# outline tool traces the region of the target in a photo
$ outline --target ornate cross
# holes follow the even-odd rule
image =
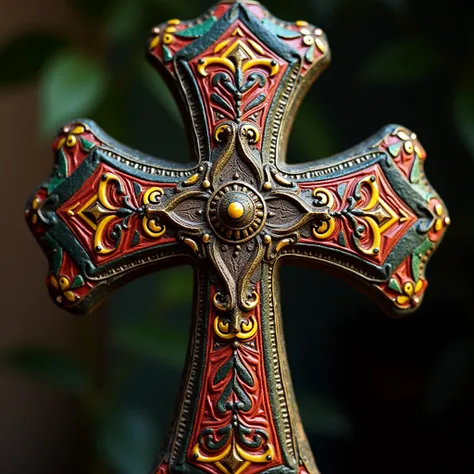
[[[355,148],[328,159],[296,166],[284,163],[291,123],[307,89],[329,62],[329,46],[322,30],[304,21],[289,23],[275,19],[259,2],[224,0],[193,22],[174,19],[154,29],[149,42],[149,57],[171,86],[185,115],[196,166],[184,167],[139,153],[119,144],[90,121],[80,120],[64,127],[53,146],[57,161],[51,177],[41,185],[28,204],[26,215],[31,228],[50,260],[47,286],[57,304],[73,313],[91,311],[115,288],[138,275],[182,263],[192,263],[196,276],[195,304],[188,355],[175,423],[155,472],[203,472],[231,474],[264,472],[287,473],[318,473],[298,412],[289,373],[281,328],[278,277],[279,263],[288,258],[330,268],[363,288],[389,312],[403,315],[419,306],[426,288],[425,267],[450,221],[445,206],[426,179],[423,168],[426,155],[415,134],[402,127],[391,124]]]

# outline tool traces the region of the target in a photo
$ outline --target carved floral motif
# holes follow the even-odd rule
[[[201,401],[188,455],[190,462],[215,472],[239,474],[247,469],[251,465],[268,469],[281,463],[274,425],[268,406],[268,387],[264,374],[261,332],[257,330],[261,319],[259,306],[256,306],[242,325],[241,332],[235,333],[230,331],[230,321],[223,323],[215,310],[211,308],[211,323],[209,327],[209,337],[212,342],[208,345],[206,382],[203,386],[199,397]],[[217,293],[212,289],[211,297]],[[256,294],[260,293],[259,286]]]
[[[117,254],[124,255],[141,249],[159,244],[168,243],[175,240],[173,235],[165,235],[167,231],[166,226],[147,216],[146,211],[146,205],[159,203],[164,194],[164,189],[171,187],[165,183],[159,186],[154,183],[138,179],[131,179],[125,174],[106,165],[100,165],[94,174],[89,178],[75,195],[58,209],[58,214],[82,243],[96,262],[102,264],[115,258]]]
[[[414,213],[396,194],[382,173],[380,167],[374,166],[366,170],[323,183],[302,185],[303,189],[311,189],[314,197],[314,204],[317,208],[326,206],[330,208],[328,218],[315,223],[312,230],[313,238],[320,242],[326,242],[330,245],[353,251],[359,255],[363,255],[378,262],[383,262],[390,252],[416,220]]]

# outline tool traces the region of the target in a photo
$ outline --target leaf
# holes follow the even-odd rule
[[[71,285],[71,289],[73,289],[73,290],[81,287],[85,285],[84,278],[81,276],[83,275],[77,275],[73,281]]]
[[[466,80],[465,82],[458,85],[455,91],[453,106],[453,113],[455,126],[460,137],[463,141],[471,156],[474,159],[474,88],[472,80]]]
[[[51,56],[64,46],[66,42],[64,38],[45,32],[30,32],[13,39],[0,49],[0,63],[2,66],[0,70],[0,86],[16,84],[35,79],[39,74],[42,67]]]
[[[107,81],[104,66],[79,53],[71,51],[63,51],[51,59],[46,65],[41,80],[40,96],[41,114],[40,119],[43,133],[50,134],[63,122],[68,121],[75,117],[86,115],[93,111],[103,98]]]
[[[132,356],[142,359],[158,361],[161,364],[177,370],[181,370],[185,358],[187,334],[167,329],[165,323],[161,323],[144,321],[132,324],[124,324],[115,329],[112,335],[113,344],[117,348],[127,352]]]
[[[266,95],[264,94],[260,94],[255,98],[245,107],[244,111],[247,112],[252,109],[256,107],[262,103],[266,99]]]
[[[411,260],[412,268],[412,272],[413,280],[418,283],[419,277],[421,260],[417,253],[413,253],[412,256],[412,262]]]
[[[73,394],[80,394],[85,392],[92,384],[86,371],[84,365],[74,358],[69,356],[45,347],[27,346],[22,346],[13,349],[3,354],[0,358],[1,363],[25,376],[47,383],[57,388]]]
[[[421,166],[419,157],[416,157],[413,166],[411,173],[410,178],[411,183],[419,183],[421,178]]]
[[[116,474],[142,474],[148,471],[154,460],[159,441],[160,431],[153,421],[153,415],[134,408],[125,407],[120,409],[116,408],[104,414],[98,419],[95,434],[95,441],[100,457],[106,460]]]
[[[79,137],[82,149],[86,152],[90,152],[96,145],[95,143],[87,140],[82,137]]]
[[[63,179],[67,177],[68,177],[68,161],[65,155],[63,148],[60,148],[57,152],[56,156],[57,164],[57,171],[58,175],[62,177]]]
[[[438,72],[443,70],[441,60],[442,57],[431,43],[413,38],[409,38],[390,44],[385,44],[368,59],[361,69],[359,77],[360,81],[367,84],[376,84],[393,85],[408,84],[414,81],[425,79]]]
[[[162,46],[163,50],[163,58],[165,63],[171,62],[173,58],[173,54],[170,48],[167,46],[163,44]]]
[[[213,383],[215,385],[219,383],[226,378],[230,371],[234,365],[234,357],[230,357],[219,369],[216,374]]]
[[[228,112],[233,113],[233,109],[231,105],[224,99],[219,95],[215,93],[212,93],[210,99],[211,97],[211,101],[218,105],[222,108]]]
[[[308,62],[310,63],[314,62],[315,56],[315,45],[313,44],[308,50],[305,57]]]
[[[143,62],[143,66],[141,70],[141,75],[145,85],[157,101],[165,110],[168,116],[169,117],[182,127],[184,127],[181,115],[175,100],[174,99],[166,84],[159,74],[147,63]]]
[[[252,402],[249,397],[245,390],[243,389],[238,381],[239,380],[234,380],[234,383],[233,390],[236,395],[239,399],[244,405],[241,410],[245,412],[249,410],[250,410],[252,406]]]
[[[391,278],[388,285],[389,288],[399,293],[400,294],[402,294],[402,290],[399,283],[395,278]]]
[[[217,20],[214,16],[212,16],[206,20],[202,23],[190,27],[185,30],[181,31],[175,33],[175,35],[179,37],[192,38],[197,38],[202,36],[209,32],[214,25]]]
[[[237,373],[242,380],[243,381],[250,387],[253,387],[255,382],[250,373],[240,359],[237,356],[236,360],[236,364],[235,365]]]

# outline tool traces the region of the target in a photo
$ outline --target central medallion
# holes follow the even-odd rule
[[[233,182],[222,186],[210,198],[207,208],[207,216],[209,223],[216,234],[223,240],[232,243],[242,243],[247,241],[259,233],[264,226],[267,214],[265,202],[261,195],[253,188],[247,184],[239,182]]]

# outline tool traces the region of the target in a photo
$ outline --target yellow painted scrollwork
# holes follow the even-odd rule
[[[372,175],[364,178],[359,181],[355,188],[354,195],[350,198],[352,203],[347,206],[344,211],[336,212],[327,220],[323,220],[313,227],[313,236],[319,240],[325,240],[329,238],[333,235],[336,228],[336,218],[340,218],[344,214],[351,217],[350,223],[354,228],[354,233],[353,238],[354,244],[359,251],[366,255],[374,256],[380,253],[383,233],[398,221],[403,221],[404,212],[400,210],[401,216],[397,214],[381,196],[380,191],[379,184],[376,176]],[[318,188],[313,191],[313,195],[318,201],[318,206],[325,206],[334,211],[334,207],[336,202],[333,193],[329,190],[325,188]],[[357,207],[357,203],[362,199],[362,189],[365,187],[368,193],[368,202],[362,207]],[[360,242],[366,232],[370,232],[371,237],[369,246]],[[354,224],[358,218],[360,225]]]
[[[258,328],[258,324],[254,316],[250,316],[247,322],[242,322],[241,327],[241,331],[237,333],[230,332],[230,321],[223,321],[217,316],[214,321],[214,330],[217,336],[225,340],[235,339],[246,340],[252,338],[257,332]]]
[[[68,216],[74,217],[76,214],[80,218],[94,231],[93,240],[94,251],[100,255],[107,255],[112,253],[117,250],[117,245],[111,247],[106,244],[106,233],[112,221],[118,219],[121,207],[110,201],[111,194],[109,188],[113,184],[121,191],[123,184],[120,177],[113,173],[107,172],[102,175],[98,186],[97,193],[82,206],[79,201],[67,210]],[[142,222],[143,229],[147,235],[153,238],[160,238],[166,231],[166,227],[161,225],[155,219],[144,216]],[[143,199],[143,204],[157,204],[164,193],[162,189],[158,187],[153,187],[145,192]],[[130,208],[129,210],[133,212],[138,212],[138,209]]]
[[[144,230],[146,234],[152,238],[159,238],[163,236],[166,232],[166,226],[162,225],[157,219],[152,217],[144,216],[142,221],[142,225]],[[144,195],[143,200],[143,205],[154,204],[159,203],[160,199],[164,194],[164,190],[158,187],[153,187],[148,190]]]
[[[328,220],[321,221],[319,225],[313,228],[313,234],[316,239],[321,240],[325,240],[331,236],[334,232],[336,223],[334,217],[330,217],[330,219]],[[313,196],[318,199],[319,206],[325,206],[331,209],[333,208],[335,201],[333,194],[328,190],[324,188],[318,188],[313,191]]]
[[[220,56],[202,58],[198,61],[197,68],[198,73],[204,77],[208,76],[207,68],[212,65],[221,65],[234,74],[239,70],[242,72],[261,66],[268,68],[270,73],[270,77],[276,75],[280,70],[280,64],[275,60],[263,57],[259,58],[255,53],[265,56],[265,50],[259,44],[252,40],[248,40],[249,46],[243,39],[237,39],[231,44],[231,38],[218,44],[214,50],[215,54],[223,52]]]
[[[369,187],[371,194],[369,201],[362,209],[364,213],[361,217],[368,225],[372,233],[372,241],[370,246],[366,248],[359,244],[358,247],[361,252],[367,255],[376,255],[380,252],[381,244],[381,237],[384,232],[400,219],[399,217],[383,199],[381,199],[379,186],[375,176],[371,176],[365,178],[359,182],[357,188],[361,189],[364,184]],[[380,213],[383,213],[384,220],[380,221]]]
[[[251,463],[267,463],[274,459],[274,449],[272,445],[268,444],[264,453],[262,454],[251,454],[244,450],[233,438],[229,443],[222,453],[214,456],[207,456],[201,453],[199,444],[195,445],[192,451],[193,459],[200,462],[207,463],[214,463],[219,470],[225,474],[241,474]],[[229,469],[230,466],[234,466],[234,469]]]

